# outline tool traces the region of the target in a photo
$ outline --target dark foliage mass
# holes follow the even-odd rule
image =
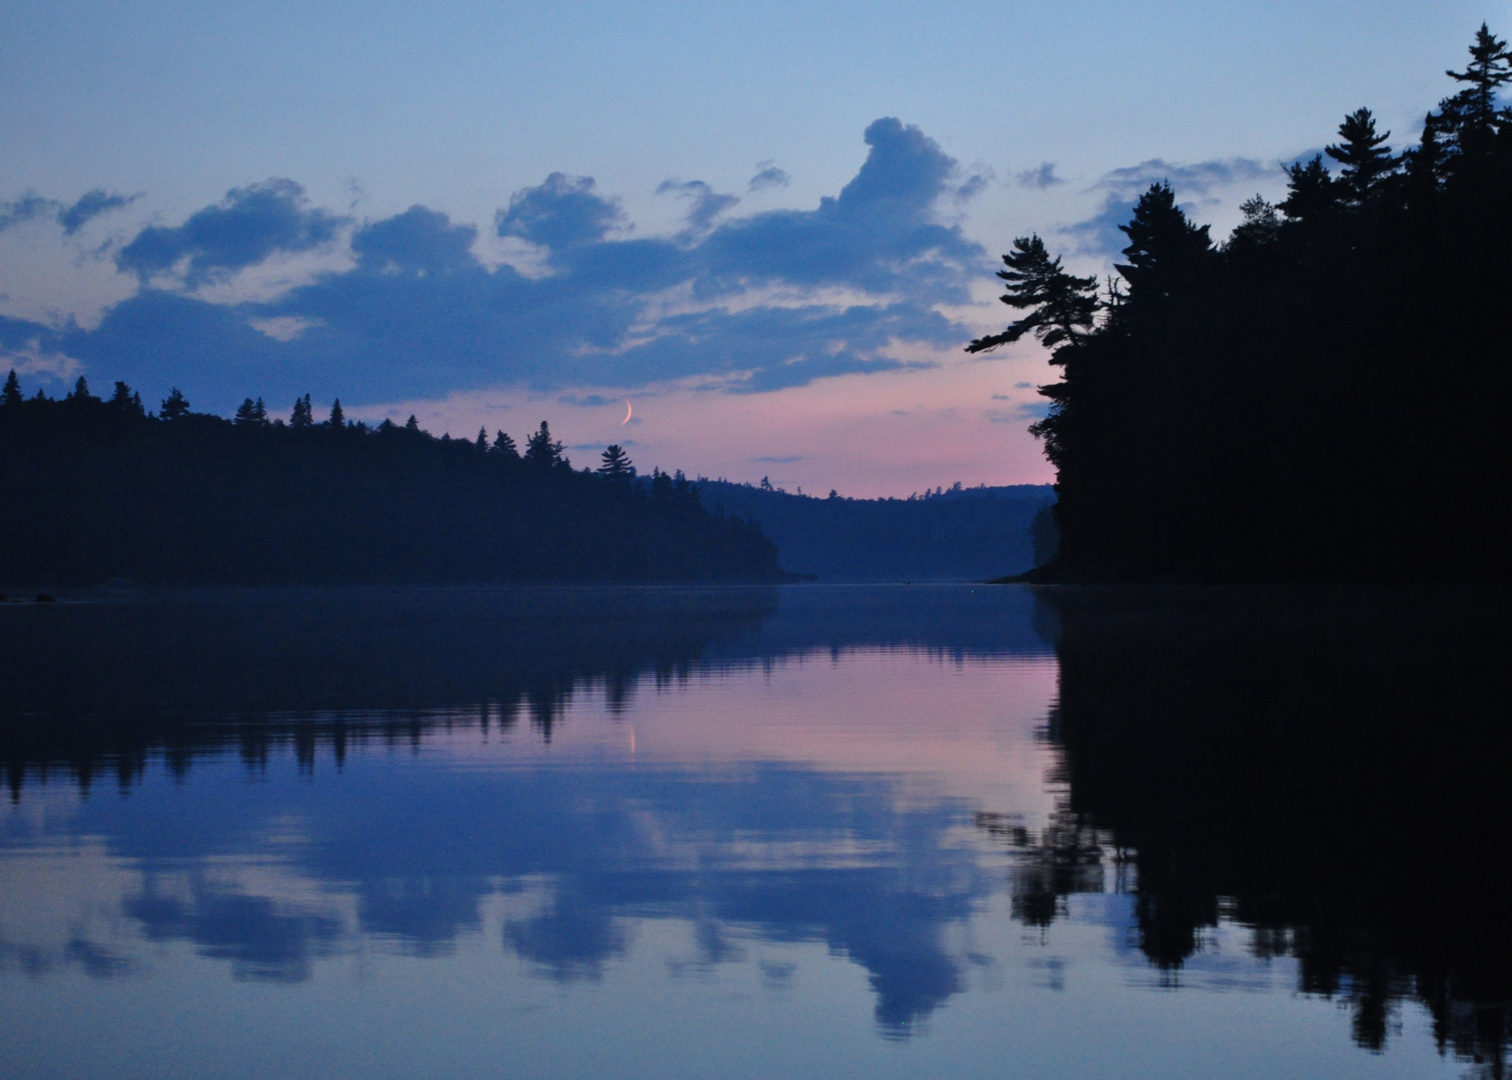
[[[1276,207],[1257,196],[1244,205],[1245,220],[1222,246],[1186,217],[1164,182],[1145,191],[1127,225],[1121,281],[1101,300],[1092,281],[1066,273],[1037,237],[1020,238],[1005,260],[1006,303],[1029,312],[1004,332],[971,343],[975,352],[1033,334],[1052,347],[1065,379],[1042,389],[1053,407],[1034,428],[1058,470],[1061,576],[1108,579],[1365,579],[1506,577],[1510,562],[1498,519],[1508,501],[1512,440],[1505,418],[1512,376],[1504,306],[1512,292],[1512,110],[1498,105],[1498,91],[1512,79],[1512,53],[1482,26],[1464,72],[1449,72],[1461,88],[1429,115],[1417,146],[1395,156],[1366,108],[1347,116],[1327,153],[1289,168],[1290,194]]]
[[[1509,627],[1503,586],[1284,587],[1289,591],[1142,589],[1137,594],[1071,586],[1044,594],[1056,626],[1061,691],[1046,732],[1064,752],[1064,823],[1035,861],[1056,869],[1040,890],[1019,889],[1051,916],[1091,865],[1100,871],[1097,846],[1117,849],[1121,873],[1137,885],[1136,934],[1141,951],[1176,984],[1224,918],[1250,928],[1253,953],[1297,958],[1301,991],[1335,996],[1352,1010],[1355,1041],[1379,1051],[1400,1023],[1403,1000],[1418,999],[1431,1013],[1440,1050],[1482,1064],[1474,1075],[1503,1076],[1512,1034],[1512,937],[1503,902],[1512,883],[1505,854],[1512,845],[1512,801],[1501,764],[1506,760],[1505,657]]]
[[[971,580],[1024,571],[1036,565],[1032,523],[1054,501],[1053,491],[1046,485],[942,489],[921,497],[883,499],[821,498],[792,494],[773,488],[702,479],[700,487],[705,503],[759,522],[780,549],[785,569],[829,582]]]
[[[14,582],[100,583],[117,577],[148,583],[220,583],[456,581],[769,580],[778,577],[775,548],[753,523],[707,513],[689,481],[659,473],[637,485],[627,459],[617,458],[598,473],[573,470],[544,422],[520,454],[504,433],[471,441],[432,437],[416,425],[346,423],[338,401],[325,422],[316,422],[308,395],[297,402],[288,423],[270,422],[263,401],[246,400],[233,421],[194,412],[175,390],[152,416],[123,382],[108,401],[91,395],[83,380],[63,400],[22,399],[13,372],[0,397],[0,578]]]

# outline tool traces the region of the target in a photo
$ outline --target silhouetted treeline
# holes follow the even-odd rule
[[[597,472],[574,471],[544,422],[521,453],[506,434],[474,441],[432,437],[411,419],[409,425],[347,423],[337,402],[328,421],[315,422],[307,396],[297,403],[289,422],[270,421],[261,401],[244,403],[234,421],[192,412],[176,389],[153,416],[122,382],[108,401],[92,396],[83,379],[65,399],[22,398],[13,372],[0,395],[0,582],[99,583],[116,577],[150,583],[221,583],[438,581],[771,580],[777,577],[776,549],[755,524],[706,512],[690,482],[658,473],[638,486],[623,451]]]
[[[1366,108],[1347,116],[1326,155],[1290,167],[1288,197],[1274,207],[1258,196],[1243,205],[1245,220],[1221,246],[1184,215],[1164,182],[1146,191],[1123,230],[1130,241],[1108,295],[1099,296],[1095,280],[1067,274],[1038,237],[1020,238],[1005,259],[1006,303],[1027,312],[1004,332],[971,343],[977,352],[1033,333],[1052,348],[1065,380],[1041,389],[1052,401],[1050,416],[1033,427],[1058,471],[1061,577],[1089,579],[1365,579],[1505,577],[1511,564],[1500,519],[1509,500],[1512,379],[1507,313],[1512,287],[1512,114],[1497,97],[1512,77],[1512,53],[1482,26],[1454,93],[1429,114],[1417,145],[1395,155]]]
[[[1512,789],[1506,781],[1505,659],[1509,628],[1506,590],[1470,595],[1464,586],[1423,586],[1415,590],[1165,591],[1132,593],[1065,587],[1041,595],[1057,623],[1060,693],[1047,733],[1064,750],[1065,814],[1033,853],[1024,916],[1053,917],[1056,896],[1102,887],[1101,844],[1133,861],[1120,870],[1135,886],[1138,946],[1176,981],[1221,917],[1249,927],[1256,954],[1297,958],[1302,991],[1335,995],[1353,1008],[1356,1041],[1379,1050],[1403,999],[1416,997],[1431,1011],[1441,1049],[1483,1064],[1486,1076],[1503,1076],[1512,1029],[1512,932],[1505,905],[1512,888]]]
[[[780,549],[785,569],[827,581],[975,580],[1028,570],[1035,565],[1032,525],[1037,515],[1055,500],[1048,485],[942,489],[907,499],[820,498],[788,493],[780,489],[701,479],[699,483],[705,503],[759,522]]]

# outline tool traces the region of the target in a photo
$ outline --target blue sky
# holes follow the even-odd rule
[[[124,377],[153,400],[178,384],[198,407],[225,412],[250,393],[279,411],[304,391],[367,416],[418,414],[432,430],[526,430],[545,417],[587,463],[605,441],[628,442],[638,463],[857,494],[902,493],[937,484],[1044,480],[1050,476],[1024,426],[1037,409],[1033,386],[1054,377],[1032,343],[970,361],[959,345],[1002,322],[991,265],[1016,235],[1036,230],[1084,272],[1108,270],[1122,212],[1144,184],[1168,177],[1192,212],[1222,236],[1249,194],[1280,191],[1279,163],[1327,143],[1344,113],[1368,104],[1404,143],[1440,96],[1480,21],[1507,34],[1505,3],[1112,3],[506,4],[502,5],[10,3],[0,18],[0,345],[29,388],[84,374],[101,384]]]

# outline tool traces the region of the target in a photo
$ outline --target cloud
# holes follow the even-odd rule
[[[1104,175],[1089,191],[1102,194],[1102,208],[1092,217],[1060,230],[1075,239],[1079,253],[1110,255],[1120,253],[1129,241],[1119,226],[1128,222],[1139,196],[1153,184],[1164,181],[1169,183],[1179,198],[1188,199],[1182,209],[1189,209],[1191,199],[1207,200],[1216,189],[1275,176],[1277,170],[1254,159],[1232,158],[1181,165],[1154,158],[1136,165],[1113,170]]]
[[[73,205],[57,209],[57,220],[66,235],[71,236],[77,233],[83,226],[96,217],[113,210],[124,208],[139,197],[108,193],[102,189],[96,188],[86,193]]]
[[[272,318],[260,319],[254,318],[247,320],[253,328],[277,341],[287,342],[295,339],[316,324],[308,320],[293,316],[281,316]]]
[[[965,239],[958,227],[947,227],[934,220],[932,210],[939,199],[948,193],[955,162],[917,128],[887,117],[870,124],[863,137],[872,150],[856,176],[834,197],[824,197],[813,211],[775,210],[730,223],[714,231],[698,251],[705,270],[702,285],[716,289],[738,280],[813,286],[843,286],[878,294],[901,292],[926,301],[964,303],[969,299],[967,288],[984,263],[983,248]]]
[[[789,456],[763,456],[752,458],[751,461],[757,463],[773,463],[784,464],[796,462],[804,459],[804,455],[793,455]]]
[[[993,176],[989,170],[971,176],[952,193],[953,199],[959,203],[964,203],[974,198],[991,183]]]
[[[203,208],[178,227],[152,226],[142,231],[116,255],[117,266],[145,281],[185,263],[182,283],[191,288],[210,281],[222,280],[247,267],[257,265],[276,253],[304,252],[331,242],[344,218],[324,210],[307,208],[304,188],[290,179],[275,179],[230,191],[220,204]]]
[[[45,216],[53,216],[66,236],[73,236],[89,221],[107,212],[125,207],[140,197],[110,193],[98,188],[88,192],[72,205],[65,205],[54,199],[46,198],[34,192],[28,192],[13,202],[0,202],[0,232],[19,224]]]
[[[786,187],[790,181],[790,177],[787,172],[767,162],[757,164],[758,171],[750,180],[748,186],[748,193],[756,193],[772,189],[778,189]]]
[[[603,451],[610,445],[618,445],[623,449],[627,450],[635,448],[638,444],[632,439],[619,439],[612,443],[604,441],[570,444],[566,447],[567,450],[584,452]]]
[[[46,199],[34,192],[28,192],[13,202],[0,202],[0,232],[33,219],[49,211],[56,205],[52,200]]]
[[[985,411],[984,416],[989,422],[997,424],[1012,424],[1043,419],[1049,414],[1050,402],[1022,402],[1011,409],[990,409]]]
[[[593,179],[557,173],[515,194],[493,220],[496,235],[522,239],[540,248],[547,273],[526,275],[507,262],[489,268],[474,253],[478,230],[424,205],[350,229],[351,259],[257,298],[233,284],[195,295],[193,287],[345,236],[351,219],[307,204],[302,187],[286,179],[238,189],[176,226],[149,226],[118,252],[119,265],[142,283],[136,294],[110,308],[95,329],[41,330],[39,349],[75,357],[97,378],[124,379],[151,391],[178,384],[202,407],[229,409],[249,393],[280,400],[308,392],[353,403],[436,398],[454,392],[512,385],[554,394],[579,386],[628,389],[679,380],[724,393],[770,391],[835,376],[929,366],[920,351],[950,349],[970,337],[970,329],[941,314],[939,305],[968,303],[971,284],[989,269],[985,251],[936,215],[962,188],[955,162],[919,129],[885,117],[866,128],[867,157],[850,183],[811,209],[780,209],[729,218],[734,199],[697,180],[662,186],[690,200],[689,229],[668,237],[633,237],[617,200],[599,191]]]
[[[579,407],[600,407],[614,403],[621,399],[607,398],[598,394],[591,394],[586,396],[568,395],[562,395],[557,398],[558,403]]]
[[[1205,161],[1187,165],[1176,165],[1157,158],[1148,160],[1137,165],[1113,170],[1105,175],[1095,187],[1126,195],[1140,192],[1163,179],[1181,194],[1205,196],[1215,188],[1273,175],[1275,170],[1254,159],[1237,158]]]
[[[1018,172],[1015,177],[1016,182],[1021,188],[1042,190],[1065,183],[1064,179],[1055,174],[1055,166],[1053,162],[1043,162],[1037,168]]]
[[[360,267],[368,271],[414,274],[436,274],[473,271],[480,268],[471,251],[478,232],[472,225],[453,225],[446,215],[415,204],[400,215],[360,228],[352,238],[352,249]]]
[[[764,306],[736,312],[719,309],[664,319],[661,336],[624,354],[625,374],[646,383],[661,378],[708,377],[706,388],[737,392],[769,391],[805,385],[821,377],[929,367],[924,361],[905,362],[885,355],[886,348],[897,339],[946,347],[958,342],[959,328],[928,307],[911,302],[883,306],[857,305],[841,309],[826,305],[795,307]]]
[[[574,177],[558,172],[550,174],[542,185],[516,193],[511,199],[509,209],[499,211],[496,217],[496,229],[499,237],[514,236],[557,251],[600,241],[611,231],[623,224],[623,214],[616,200],[605,198],[597,194],[595,181],[589,177]]]
[[[911,216],[928,207],[938,195],[950,177],[955,162],[944,154],[936,143],[913,125],[906,126],[894,118],[882,118],[872,123],[864,132],[864,142],[873,149],[856,176],[843,188],[839,197],[839,207],[853,211],[862,209]]]
[[[691,200],[687,218],[690,227],[696,230],[703,230],[722,212],[739,203],[739,198],[732,195],[715,193],[708,183],[701,181],[682,182],[669,179],[657,187],[657,194],[676,192],[679,196]]]

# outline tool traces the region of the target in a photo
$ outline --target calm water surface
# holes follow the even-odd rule
[[[100,597],[0,609],[0,747],[10,792],[0,816],[0,1075],[19,1077],[1408,1077],[1504,1075],[1511,992],[1504,603],[1440,592],[1126,593],[1004,588],[803,586],[780,589],[357,590]]]

